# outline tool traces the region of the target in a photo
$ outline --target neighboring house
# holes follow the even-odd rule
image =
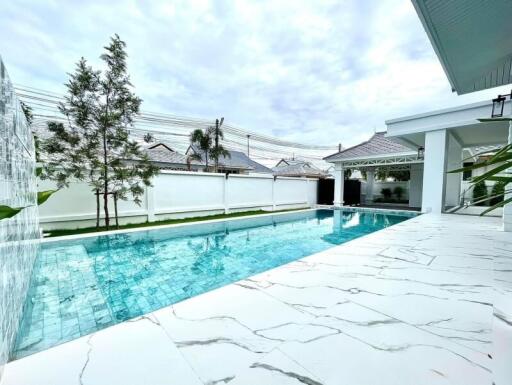
[[[320,169],[309,162],[303,160],[289,159],[281,159],[272,170],[275,176],[301,177],[314,178],[325,178],[329,176],[329,173]]]
[[[230,150],[230,157],[221,156],[219,160],[218,170],[220,173],[233,174],[271,174],[272,170],[257,162],[251,159],[243,152]],[[204,168],[205,159],[204,152],[195,145],[190,145],[186,152],[186,156],[194,154],[201,156],[201,163]],[[213,159],[209,159],[208,163],[210,168],[213,168],[215,162]]]
[[[174,150],[164,143],[157,143],[143,149],[143,152],[148,155],[150,161],[155,165],[161,169],[170,170],[177,170],[200,171],[204,168],[204,163],[194,160],[190,160],[187,155],[182,154]]]

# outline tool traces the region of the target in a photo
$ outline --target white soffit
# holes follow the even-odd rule
[[[508,84],[512,82],[512,0],[411,0],[414,6],[448,78],[453,90],[460,94],[464,94]]]

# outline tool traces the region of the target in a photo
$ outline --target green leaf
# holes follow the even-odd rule
[[[477,177],[473,178],[471,182],[476,184],[478,182],[487,180],[488,178],[505,170],[509,168],[510,168],[510,164],[506,163],[494,168]]]
[[[48,190],[44,191],[38,192],[37,199],[37,204],[40,205],[47,201],[51,195],[58,191],[59,190]]]
[[[0,205],[0,220],[13,217],[14,216],[21,211],[24,207],[21,207],[13,208],[9,206],[4,205]]]
[[[487,180],[491,181],[502,182],[508,184],[508,183],[512,183],[512,175],[511,177],[501,176],[492,176],[487,179]]]
[[[498,203],[482,212],[480,215],[481,216],[485,215],[487,213],[505,205],[512,202],[512,198],[509,198],[503,201]]]
[[[35,171],[36,175],[36,177],[39,177],[42,173],[43,170],[42,167],[37,167]]]

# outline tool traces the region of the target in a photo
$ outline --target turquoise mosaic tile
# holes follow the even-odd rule
[[[30,309],[24,315],[22,327],[18,336],[15,357],[22,357],[141,315],[275,267],[301,258],[405,220],[405,216],[325,210],[318,210],[187,226],[43,243],[36,264],[29,293]]]

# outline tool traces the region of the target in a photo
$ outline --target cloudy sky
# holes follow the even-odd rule
[[[341,141],[346,147],[365,139],[375,130],[382,130],[386,119],[492,98],[501,90],[496,89],[462,97],[452,94],[447,80],[409,0],[237,1],[212,0],[156,1],[149,2],[108,0],[28,1],[3,1],[0,13],[0,52],[14,83],[60,92],[75,63],[82,55],[96,66],[103,47],[115,32],[127,43],[130,73],[137,92],[144,100],[143,110],[207,118],[225,116],[229,122],[244,128],[298,142],[329,145]]]

